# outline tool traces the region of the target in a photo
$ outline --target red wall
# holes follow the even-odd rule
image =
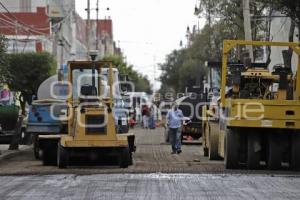
[[[0,14],[0,33],[6,35],[46,35],[44,34],[49,35],[50,33],[50,26],[48,17],[46,14],[46,8],[44,7],[37,7],[37,12],[33,13],[31,12],[26,13],[22,12],[18,13],[11,13],[12,15],[9,14],[5,12]],[[16,19],[20,25],[20,26],[17,30],[15,25]],[[4,20],[9,21],[14,24],[10,24],[9,22],[2,21]]]
[[[97,24],[98,32],[101,36],[104,33],[108,34],[112,39],[113,37],[112,22],[112,20],[110,19],[102,19],[98,21],[98,26]]]

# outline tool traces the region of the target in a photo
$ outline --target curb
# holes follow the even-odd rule
[[[0,162],[14,157],[20,155],[26,151],[32,148],[31,146],[26,146],[28,147],[25,147],[19,150],[8,150],[0,151],[1,152],[0,157]]]

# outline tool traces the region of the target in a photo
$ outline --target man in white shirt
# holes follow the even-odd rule
[[[179,154],[182,152],[181,147],[181,136],[182,122],[184,117],[182,111],[179,109],[177,104],[175,103],[174,102],[172,109],[169,110],[166,117],[169,130],[169,135],[172,148],[172,154]]]

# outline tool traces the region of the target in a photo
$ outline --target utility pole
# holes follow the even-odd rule
[[[18,22],[16,19],[15,24],[15,39],[13,51],[14,53],[18,53]]]
[[[64,62],[64,43],[62,34],[61,32],[59,42],[59,46],[61,46],[60,51],[60,70],[64,69],[63,68]]]
[[[76,27],[76,23],[75,8],[75,1],[74,4],[71,16],[71,20],[72,34],[72,40],[71,55],[72,60],[75,60],[76,58],[76,30],[77,32]]]
[[[86,34],[87,50],[87,59],[90,60],[89,52],[90,50],[90,42],[89,38],[90,34],[89,35],[90,31],[90,0],[87,0],[87,10],[86,8],[87,14],[87,19],[86,30]]]
[[[250,41],[252,41],[252,33],[251,28],[250,11],[250,0],[243,0],[243,10],[244,24],[245,40]],[[253,51],[253,47],[251,46],[246,46],[246,48],[249,52],[249,56],[250,56],[252,63],[254,60]]]
[[[153,56],[153,77],[154,75],[153,80],[153,92],[155,95],[156,89],[155,91],[156,81],[156,56]]]
[[[99,28],[98,26],[99,16],[99,0],[97,0],[96,11],[96,50],[98,50],[99,38],[98,33],[99,35],[99,30],[98,32]]]
[[[209,31],[209,36],[208,41],[209,39],[208,43],[209,41],[209,51],[210,55],[212,53],[211,42],[211,0],[209,0],[208,11],[208,15]],[[212,69],[211,67],[209,71],[210,85],[210,89],[211,91],[213,86],[212,75]]]

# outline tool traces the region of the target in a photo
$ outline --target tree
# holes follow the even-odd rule
[[[222,21],[222,23],[230,33],[230,37],[227,39],[235,39],[244,40],[245,38],[244,28],[243,5],[243,0],[201,0],[199,6],[195,8],[195,14],[200,16],[204,14],[208,20],[210,16],[213,25]],[[250,0],[250,12],[253,17],[251,21],[252,33],[252,40],[265,40],[266,25],[265,18],[261,18],[260,16],[265,15],[266,10],[269,6],[259,0]],[[254,47],[254,59],[260,59],[262,48],[260,47]],[[236,54],[239,60],[240,58],[241,60],[244,49],[243,47],[239,46]],[[267,0],[262,0],[263,1],[269,1]],[[210,13],[210,15],[207,14]]]
[[[281,13],[286,15],[286,16],[290,17],[292,21],[296,24],[296,25],[300,30],[300,1],[298,0],[263,0],[264,3],[269,4],[269,6],[273,6],[275,10],[280,11],[281,11]],[[300,42],[300,38],[299,36],[299,40]]]
[[[135,91],[140,92],[152,93],[151,88],[151,86],[147,76],[143,76],[143,75],[134,70],[132,65],[128,65],[123,59],[121,56],[110,55],[106,55],[102,60],[107,61],[112,61],[114,67],[116,67],[119,71],[119,73],[122,77],[123,75],[128,77],[128,80],[133,82],[135,86]]]
[[[25,114],[25,108],[26,102],[30,104],[31,102],[32,96],[37,94],[38,87],[43,81],[55,73],[56,67],[56,63],[53,57],[48,53],[44,52],[42,53],[24,53],[10,54],[8,57],[8,64],[7,69],[8,73],[8,77],[6,77],[6,82],[11,90],[15,91],[20,92],[20,96],[19,100],[21,105],[22,113]]]
[[[162,72],[161,79],[162,85],[161,92],[172,90],[176,92],[183,92],[185,87],[189,87],[196,83],[198,83],[205,74],[206,70],[204,66],[204,61],[221,61],[223,45],[223,40],[228,39],[237,39],[244,40],[244,24],[242,0],[201,0],[199,6],[195,8],[195,15],[205,17],[210,24],[208,22],[199,33],[194,33],[189,41],[192,45],[184,49],[173,51],[166,58],[166,62],[160,65]],[[268,36],[270,25],[266,26],[265,16],[270,14],[273,10],[280,10],[284,13],[292,18],[294,23],[299,23],[300,8],[299,7],[300,1],[288,0],[252,0],[250,3],[250,11],[252,16],[251,25],[253,30],[252,35],[253,40],[261,40],[270,39],[270,33]],[[245,47],[239,46],[229,54],[229,60],[235,62],[241,60]],[[262,51],[262,47],[254,47],[254,59],[260,60],[263,55]],[[293,30],[289,38],[293,38],[294,32]],[[268,54],[271,53],[269,48]]]
[[[7,77],[7,61],[6,48],[7,50],[6,45],[7,47],[6,42],[6,38],[2,35],[0,35],[0,85],[5,82],[5,77]]]
[[[185,91],[185,87],[192,87],[195,85],[201,85],[203,80],[206,75],[207,70],[204,65],[206,61],[220,61],[222,56],[223,40],[226,39],[233,39],[232,30],[227,27],[225,20],[220,20],[212,25],[212,28],[207,25],[202,29],[200,33],[195,34],[191,39],[191,46],[184,49],[179,50],[175,50],[166,57],[166,62],[159,65],[162,71],[162,74],[160,78],[162,83],[161,93],[165,93],[171,91],[173,91],[177,93]],[[211,39],[209,44],[209,36]]]
[[[291,19],[291,25],[289,31],[288,41],[290,42],[294,42],[294,33],[297,26],[299,31],[300,29],[300,1],[298,0],[297,1],[293,0],[259,0],[257,1],[266,6],[269,13],[269,19],[270,23],[268,24],[271,24],[272,15],[273,11],[278,11],[285,15]],[[292,67],[292,59],[293,51],[290,47],[287,51],[283,51],[284,59],[285,61],[285,65],[290,68]],[[267,63],[271,62],[270,61],[271,48],[268,48],[268,59]],[[271,40],[270,33],[270,27],[269,25],[269,29],[267,32],[267,36],[268,34],[267,40]],[[298,33],[298,43],[300,40],[300,36]]]

